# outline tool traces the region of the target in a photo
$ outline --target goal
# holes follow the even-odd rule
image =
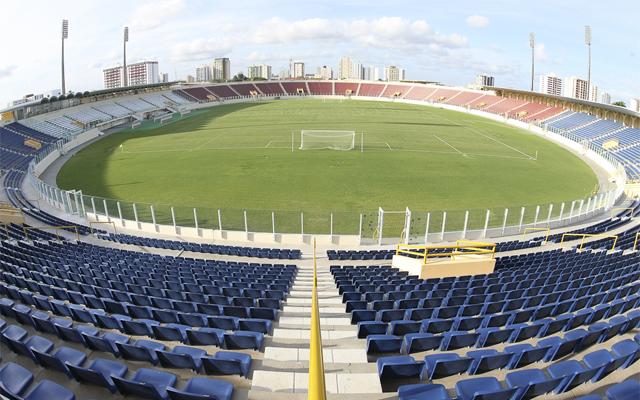
[[[355,131],[338,131],[316,130],[301,130],[301,144],[299,149],[304,150],[322,149],[343,150],[352,150],[355,145]]]

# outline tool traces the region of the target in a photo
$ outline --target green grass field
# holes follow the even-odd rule
[[[388,102],[315,99],[255,102],[218,106],[163,124],[148,122],[133,131],[129,129],[110,135],[80,151],[66,163],[58,175],[58,186],[65,189],[80,189],[86,195],[143,203],[179,205],[181,219],[193,219],[193,206],[212,224],[217,224],[216,209],[222,209],[235,220],[244,210],[262,217],[253,218],[257,229],[271,230],[271,210],[291,212],[293,220],[299,219],[300,211],[325,215],[329,212],[343,213],[352,225],[358,213],[375,213],[378,209],[424,211],[477,209],[482,223],[487,209],[554,203],[584,198],[592,193],[597,183],[596,176],[586,164],[566,150],[533,134],[490,120],[440,108]],[[349,151],[319,150],[300,150],[300,130],[347,130],[356,132],[356,149]],[[360,152],[361,137],[365,152]],[[292,153],[292,131],[295,144]]]

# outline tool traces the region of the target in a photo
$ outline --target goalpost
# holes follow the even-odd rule
[[[299,148],[301,150],[325,149],[340,150],[346,151],[354,149],[355,145],[355,131],[340,131],[318,130],[301,130],[301,144]]]

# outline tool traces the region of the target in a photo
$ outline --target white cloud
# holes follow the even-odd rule
[[[130,24],[131,27],[143,31],[153,29],[163,25],[165,19],[172,17],[186,9],[185,0],[167,0],[163,1],[154,1],[140,5],[135,9],[131,17]]]
[[[545,45],[541,43],[535,45],[535,59],[539,61],[547,61],[551,58],[545,53]]]
[[[116,51],[110,51],[107,55],[99,57],[90,62],[87,66],[87,68],[92,69],[96,68],[109,67],[114,66],[118,61],[118,57],[122,55]]]
[[[479,28],[484,28],[488,26],[490,22],[488,18],[480,15],[474,15],[469,17],[465,20],[467,24],[468,25],[472,27]]]
[[[505,53],[507,52],[506,48],[495,44],[493,44],[489,46],[489,48],[498,53]]]
[[[13,72],[17,67],[16,65],[10,65],[6,66],[0,67],[0,79],[11,77],[11,76]]]
[[[212,39],[197,39],[193,41],[179,43],[170,47],[170,59],[174,61],[183,61],[211,59],[229,54],[232,50],[233,44],[229,38],[218,39],[214,38]]]

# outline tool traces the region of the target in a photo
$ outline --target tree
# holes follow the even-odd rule
[[[247,80],[246,76],[241,72],[238,73],[238,74],[233,77],[232,81],[243,81]]]
[[[622,107],[626,107],[626,105],[624,101],[615,101],[617,102],[613,102],[612,105],[614,105]]]

